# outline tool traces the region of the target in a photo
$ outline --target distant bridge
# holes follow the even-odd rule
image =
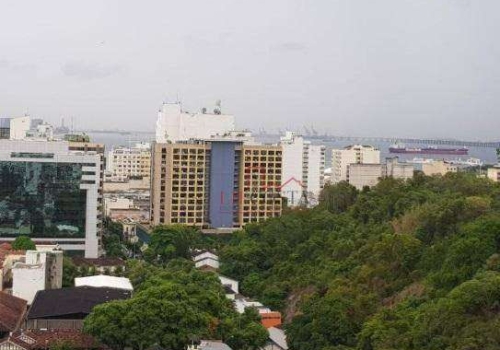
[[[369,142],[378,143],[382,142],[393,143],[418,144],[431,145],[445,145],[459,147],[497,148],[500,148],[500,141],[471,141],[448,139],[417,138],[387,137],[368,137],[346,136],[320,135],[304,135],[304,138],[312,140],[319,140],[325,142],[345,141],[355,143],[371,143]],[[280,135],[272,135],[266,134],[261,136],[278,138]]]
[[[338,136],[316,137],[318,136],[312,138],[315,139],[321,139],[325,141],[339,141],[362,142],[366,141],[371,142],[405,143],[410,144],[440,145],[456,146],[461,147],[495,148],[500,148],[500,141],[489,142],[477,141],[451,140],[441,139],[419,138],[398,138],[394,137],[390,138],[384,137],[360,137]]]

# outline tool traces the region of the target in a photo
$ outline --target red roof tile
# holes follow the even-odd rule
[[[19,326],[26,312],[27,305],[27,301],[10,295],[0,291],[0,332],[12,332],[16,330]]]
[[[47,331],[33,330],[27,331],[19,331],[14,333],[4,341],[9,341],[28,350],[46,349],[56,345],[66,344],[72,348],[79,349],[107,349],[109,348],[99,342],[92,336],[81,332],[77,330],[51,330]]]

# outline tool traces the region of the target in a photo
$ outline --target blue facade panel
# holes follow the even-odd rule
[[[233,227],[233,221],[234,205],[233,201],[235,172],[235,161],[236,147],[239,143],[235,142],[221,141],[211,141],[210,186],[209,215],[210,225],[215,228]]]

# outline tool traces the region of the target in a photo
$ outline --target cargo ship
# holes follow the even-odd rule
[[[390,153],[405,154],[427,154],[450,155],[468,155],[468,148],[465,147],[461,148],[440,148],[432,146],[421,148],[411,147],[407,147],[399,145],[395,145],[388,148]]]

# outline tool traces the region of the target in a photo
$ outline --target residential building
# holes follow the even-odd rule
[[[262,350],[288,350],[288,346],[285,333],[282,329],[274,327],[270,327],[272,328],[268,328],[269,336],[268,340],[264,346],[263,345]]]
[[[383,176],[383,164],[350,164],[347,169],[348,172],[347,179],[348,182],[359,190],[363,189],[365,186],[372,187],[376,185]]]
[[[151,224],[186,224],[206,228],[239,228],[250,222],[256,222],[280,215],[282,209],[280,192],[282,164],[282,151],[280,146],[273,145],[245,144],[241,139],[223,139],[196,140],[174,143],[155,143],[153,147],[151,205]]]
[[[337,183],[341,181],[347,181],[348,177],[348,169],[351,164],[380,164],[380,151],[372,146],[364,145],[353,145],[345,147],[344,149],[332,149],[332,168],[331,183]]]
[[[131,178],[137,179],[138,178],[149,178],[151,170],[151,145],[148,143],[140,143],[132,147],[119,147],[114,149],[109,152],[107,160],[107,171],[110,175],[112,181],[125,181]]]
[[[430,162],[426,162],[422,164],[422,170],[424,174],[428,176],[437,175],[445,175],[445,174],[450,172],[455,173],[453,172],[458,172],[458,165],[446,162],[447,161],[441,160],[434,160]]]
[[[226,277],[227,276],[218,275],[218,277],[223,287],[227,286],[236,294],[240,293],[239,292],[239,282],[233,279]]]
[[[404,163],[399,162],[397,157],[392,158],[386,158],[386,164],[350,164],[348,167],[348,172],[347,181],[359,190],[361,190],[365,187],[372,187],[378,184],[381,178],[388,177],[405,180],[413,178],[414,168],[412,164]]]
[[[26,300],[30,306],[35,296],[38,291],[52,289],[57,289],[62,288],[63,266],[63,251],[42,251],[28,250],[23,261],[15,263],[12,270],[13,276],[13,295]]]
[[[207,113],[206,109],[202,109],[200,113],[190,113],[183,110],[180,102],[174,103],[163,103],[159,111],[156,126],[156,142],[161,143],[181,141],[192,139],[207,139],[213,136],[219,135],[220,136],[235,130],[235,123],[234,116],[222,114],[220,106],[220,102],[211,113]]]
[[[86,257],[98,258],[100,251],[101,212],[102,164],[102,157],[98,154],[70,150],[68,142],[0,140],[0,209],[0,241],[12,241],[19,235],[28,235],[38,243],[49,242],[59,244],[62,249],[84,253]]]
[[[220,268],[219,258],[217,255],[212,253],[208,251],[201,253],[193,257],[193,261],[195,262],[195,267],[203,269],[204,268],[208,268],[216,270]]]
[[[0,292],[0,339],[4,336],[19,329],[21,326],[27,310],[27,304],[26,300],[13,296],[3,292]]]
[[[500,182],[500,166],[494,166],[496,167],[489,168],[487,171],[487,177],[492,180],[496,182]]]
[[[86,350],[90,349],[97,350],[109,350],[109,347],[102,344],[92,336],[77,330],[65,330],[20,330],[13,333],[3,340],[0,339],[0,350],[42,350],[60,348],[66,348],[82,350]]]
[[[326,148],[322,145],[314,145],[309,141],[304,140],[302,137],[292,132],[287,132],[284,137],[281,137],[280,144],[282,147],[282,160],[283,164],[282,169],[282,178],[281,193],[287,200],[287,205],[291,207],[298,206],[299,204],[310,205],[317,204],[319,195],[324,185],[325,167],[325,156]]]
[[[109,302],[115,300],[122,300],[130,298],[131,292],[126,290],[111,288],[76,287],[72,288],[55,289],[42,291],[37,293],[28,313],[23,329],[46,330],[53,330],[72,329],[81,330],[83,326],[83,320],[92,310],[97,305]]]
[[[410,163],[405,163],[399,162],[399,157],[394,157],[390,158],[386,158],[385,171],[385,176],[394,178],[399,179],[407,180],[413,178],[415,169],[414,165]]]
[[[104,275],[96,275],[94,276],[79,277],[75,278],[75,287],[95,287],[100,288],[104,287],[124,290],[132,292],[133,291],[133,287],[129,279],[124,277],[120,277]]]
[[[260,310],[261,322],[263,326],[267,329],[280,326],[282,323],[282,316],[280,312],[268,310]]]
[[[228,345],[221,341],[209,340],[201,340],[199,344],[196,344],[188,345],[187,350],[232,350],[232,348],[228,346]]]

